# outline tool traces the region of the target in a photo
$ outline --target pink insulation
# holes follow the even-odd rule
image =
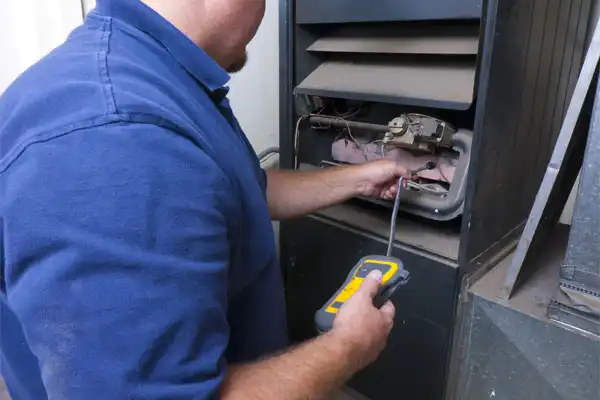
[[[451,183],[453,179],[456,166],[457,156],[451,153],[443,154],[439,156],[427,154],[419,155],[415,155],[409,151],[397,148],[389,148],[384,151],[381,143],[356,143],[347,139],[341,139],[334,142],[332,146],[332,156],[335,161],[353,164],[358,164],[383,158],[394,160],[409,169],[416,169],[431,161],[437,162],[437,168],[420,172],[418,176],[422,178],[431,180]]]

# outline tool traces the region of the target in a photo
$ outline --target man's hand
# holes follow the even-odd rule
[[[373,304],[373,299],[377,295],[382,279],[381,272],[375,270],[369,274],[355,294],[343,305],[334,320],[333,328],[330,332],[336,339],[346,343],[354,349],[356,358],[359,363],[358,368],[362,368],[375,361],[387,343],[387,339],[392,328],[395,311],[394,305],[388,300],[379,310]]]
[[[409,177],[409,171],[404,167],[391,160],[379,160],[359,165],[355,165],[301,172],[272,170],[268,171],[267,194],[269,210],[272,219],[277,220],[293,218],[304,215],[347,200],[357,196],[377,197],[388,200],[394,199],[397,191],[397,181],[400,176]]]
[[[360,195],[367,197],[376,197],[391,201],[396,195],[398,188],[397,182],[400,176],[408,178],[410,177],[409,171],[404,167],[391,160],[379,160],[352,167],[356,169],[357,189]]]
[[[384,348],[392,328],[395,311],[394,306],[389,301],[378,310],[373,304],[373,300],[379,289],[381,280],[381,273],[367,276],[359,289],[341,308],[334,321],[333,329],[323,335],[281,354],[255,363],[229,366],[227,375],[219,396],[224,400],[256,400],[263,399],[296,400],[327,398],[332,391],[340,387],[354,374],[374,361]]]

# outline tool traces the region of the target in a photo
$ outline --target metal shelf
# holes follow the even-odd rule
[[[410,61],[384,60],[339,60],[331,59],[324,62],[310,75],[296,87],[295,92],[299,94],[341,98],[428,107],[461,110],[468,110],[473,102],[476,71],[475,61],[470,60],[433,60]]]
[[[352,53],[385,54],[445,55],[466,55],[477,56],[479,49],[479,24],[452,25],[442,24],[424,24],[416,26],[406,27],[401,24],[385,24],[373,25],[351,24],[333,28],[307,48],[307,51],[315,53]]]

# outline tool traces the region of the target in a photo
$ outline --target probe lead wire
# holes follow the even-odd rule
[[[391,218],[391,225],[386,256],[390,257],[392,252],[396,229],[397,216],[399,208],[400,200],[400,193],[405,179],[401,176],[398,180],[398,187],[397,192],[395,198],[394,205]]]

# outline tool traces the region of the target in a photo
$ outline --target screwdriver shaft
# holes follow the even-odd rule
[[[398,180],[398,186],[391,218],[390,231],[386,256],[390,257],[392,252],[394,239],[395,239],[396,225],[397,217],[400,203],[401,189],[405,180],[401,176]]]

